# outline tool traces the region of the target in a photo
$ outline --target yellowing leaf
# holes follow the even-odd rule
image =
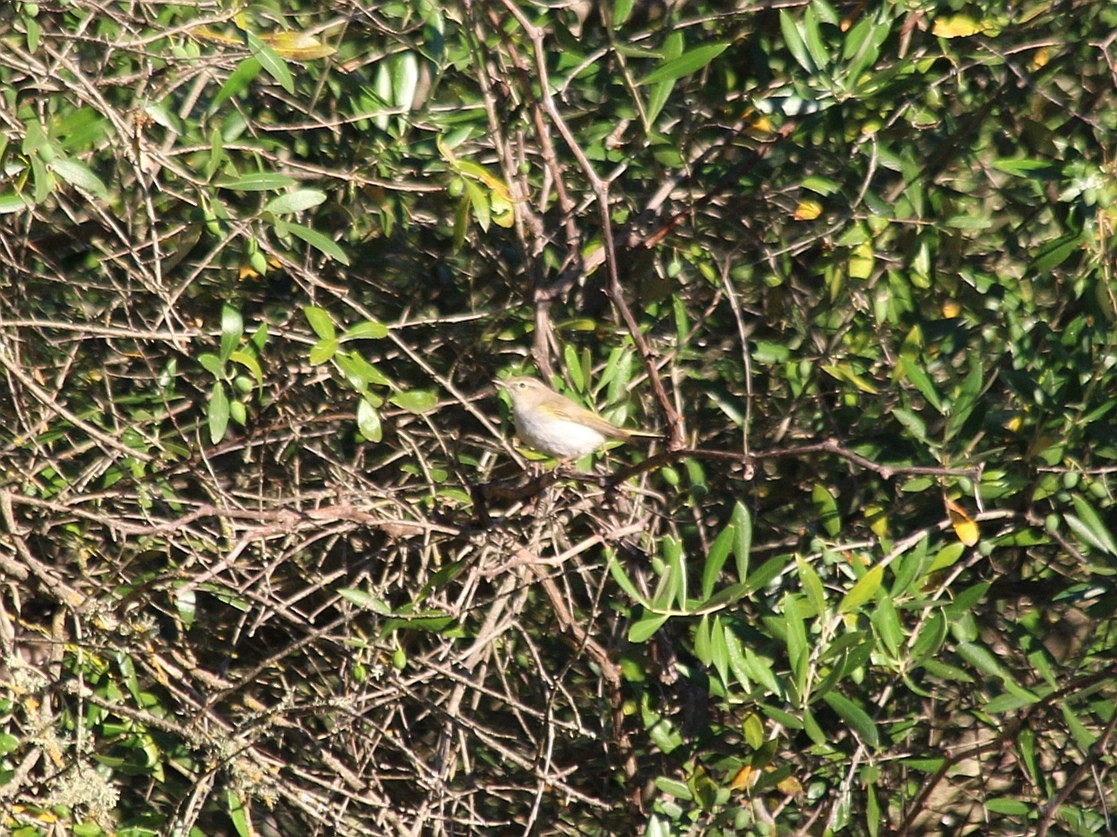
[[[309,61],[319,59],[332,55],[337,51],[332,47],[328,46],[312,36],[302,32],[292,31],[285,31],[267,35],[261,36],[261,41],[270,45],[281,56],[287,59],[299,61]]]
[[[961,312],[961,306],[956,300],[945,300],[941,307],[942,313],[944,318],[951,319],[958,317]]]
[[[852,384],[860,391],[870,394],[878,394],[879,390],[870,382],[857,373],[851,370],[848,366],[842,365],[825,365],[821,367],[826,373],[838,380],[847,382]]]
[[[887,509],[882,506],[875,504],[869,504],[864,507],[863,512],[865,518],[869,525],[870,530],[879,538],[886,538],[888,531],[888,520]]]
[[[206,27],[198,27],[188,31],[189,35],[196,38],[232,45],[244,45],[244,38],[227,36]]]
[[[818,201],[811,199],[804,199],[798,204],[793,215],[794,220],[800,221],[813,220],[819,217],[822,213],[822,205]]]
[[[949,17],[940,17],[936,19],[932,32],[935,36],[949,39],[960,37],[968,37],[983,32],[988,28],[987,24],[979,23],[966,15],[956,15]]]
[[[778,782],[777,787],[781,792],[788,796],[797,796],[803,792],[802,786],[794,776],[789,775]]]
[[[744,118],[745,129],[750,137],[758,139],[771,139],[776,133],[776,129],[770,118],[761,112],[749,111]]]
[[[945,505],[955,533],[958,538],[966,547],[973,547],[980,539],[979,528],[977,524],[960,505],[948,498],[944,498]]]
[[[748,790],[756,781],[759,776],[759,772],[754,769],[751,764],[744,764],[737,772],[730,783],[731,790]]]

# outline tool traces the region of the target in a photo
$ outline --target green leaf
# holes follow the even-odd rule
[[[882,823],[884,819],[882,814],[875,783],[869,782],[865,788],[867,799],[865,817],[869,837],[878,837]]]
[[[230,353],[229,360],[242,366],[249,370],[252,374],[258,387],[263,385],[263,372],[259,362],[255,356],[243,350],[236,350]]]
[[[1117,543],[1097,512],[1081,495],[1075,494],[1071,498],[1078,516],[1066,514],[1065,519],[1073,531],[1083,540],[1099,550],[1117,556]]]
[[[438,405],[438,396],[435,392],[424,390],[408,390],[394,393],[389,399],[391,403],[409,412],[420,414],[433,410]]]
[[[900,658],[902,653],[901,649],[905,638],[900,622],[898,611],[891,597],[885,595],[880,597],[877,607],[872,616],[872,622],[885,648],[895,658]]]
[[[238,346],[243,334],[243,321],[239,309],[227,304],[223,304],[221,316],[221,339],[220,358],[223,364],[228,360],[234,350]]]
[[[840,515],[835,498],[828,488],[820,483],[816,483],[812,489],[812,499],[815,514],[824,531],[831,537],[836,537],[840,533],[841,523]]]
[[[749,646],[744,645],[744,661],[750,678],[764,686],[769,693],[784,698],[786,690],[782,686],[775,674],[770,660],[756,652]]]
[[[815,66],[821,70],[827,67],[830,62],[829,54],[823,43],[817,14],[816,10],[821,7],[816,4],[812,4],[805,7],[801,30],[805,44]]]
[[[1027,817],[1033,813],[1034,809],[1033,804],[1012,798],[986,798],[983,802],[984,809],[996,814],[1008,816]]]
[[[706,666],[711,665],[712,657],[711,620],[709,614],[703,614],[695,628],[693,636],[693,647],[695,655],[702,664]]]
[[[785,594],[780,602],[783,615],[782,624],[790,666],[800,691],[805,680],[810,650],[807,639],[806,627],[797,595]]]
[[[675,85],[675,81],[664,81],[651,87],[645,108],[649,131],[655,123],[669,99]]]
[[[631,626],[628,633],[628,640],[633,643],[640,644],[647,641],[652,636],[665,624],[669,617],[668,615],[658,614],[646,610]]]
[[[357,406],[356,416],[358,431],[363,438],[376,444],[382,440],[382,428],[379,413],[375,406],[366,398],[362,397]]]
[[[637,82],[638,87],[673,81],[691,74],[705,67],[729,47],[729,42],[715,42],[688,51],[676,57],[666,61]]]
[[[860,740],[870,747],[876,747],[880,744],[878,731],[871,717],[858,705],[840,693],[832,691],[823,696],[823,700],[843,719],[856,734]]]
[[[289,232],[328,257],[340,263],[348,266],[350,263],[349,258],[341,247],[328,237],[306,226],[294,223],[288,223]]]
[[[263,68],[274,80],[280,84],[287,93],[293,95],[295,91],[294,79],[286,63],[272,47],[264,43],[255,35],[251,32],[247,32],[247,41],[253,55]]]
[[[1079,716],[1076,707],[1076,701],[1060,701],[1060,707],[1062,716],[1077,746],[1084,752],[1089,752],[1098,739],[1098,734],[1085,724]]]
[[[338,367],[346,377],[348,382],[357,392],[365,393],[372,386],[390,386],[390,381],[376,366],[370,363],[361,356],[359,352],[353,351],[351,352],[337,352],[333,358]]]
[[[313,345],[310,350],[308,360],[312,366],[320,365],[329,361],[334,358],[339,347],[339,341],[335,338],[322,338]]]
[[[340,597],[359,607],[368,609],[381,615],[390,616],[393,612],[386,602],[367,591],[357,588],[342,588],[337,591]]]
[[[391,63],[392,103],[396,109],[406,112],[412,108],[419,79],[419,70],[418,59],[415,53],[411,51],[405,51],[394,56]]]
[[[1035,695],[1015,694],[1006,692],[986,702],[982,710],[992,715],[1015,711],[1026,706],[1032,705],[1038,701],[1039,697]]]
[[[730,680],[729,653],[725,633],[722,628],[720,616],[714,616],[710,638],[710,653],[711,663],[717,671],[722,683],[728,685]]]
[[[331,317],[328,312],[321,308],[316,306],[306,306],[303,310],[305,316],[312,329],[318,337],[325,339],[333,339],[336,335],[335,327]]]
[[[662,776],[656,778],[654,783],[657,789],[675,798],[690,802],[694,797],[686,783]],[[669,831],[664,834],[672,833]]]
[[[469,200],[474,217],[483,232],[488,232],[491,222],[490,206],[488,192],[471,179],[463,179],[465,193]]]
[[[229,98],[240,95],[246,91],[252,82],[258,75],[262,68],[260,61],[256,57],[250,56],[240,62],[237,67],[229,76],[208,107],[208,112],[213,115]]]
[[[33,185],[33,204],[42,204],[55,188],[56,180],[53,174],[47,169],[45,164],[39,156],[30,157]]]
[[[224,385],[219,381],[214,383],[207,409],[207,417],[211,444],[217,444],[224,438],[230,417],[229,402]]]
[[[796,562],[797,572],[803,589],[811,606],[812,611],[817,618],[826,615],[826,596],[821,580],[813,567],[799,556],[796,556]]]
[[[900,373],[909,380],[924,397],[938,412],[942,413],[942,402],[937,390],[928,375],[915,359],[902,356],[898,357],[897,366]]]
[[[14,192],[10,193],[0,194],[0,215],[13,213],[21,211],[31,206],[31,202],[19,194]]]
[[[743,643],[729,624],[722,624],[723,640],[726,650],[726,655],[729,665],[741,687],[747,691],[752,692],[751,680],[748,671]]]
[[[215,185],[219,188],[235,191],[275,191],[288,188],[295,185],[297,181],[289,176],[274,172],[255,172],[217,182]]]
[[[742,582],[744,593],[750,593],[762,589],[782,572],[791,560],[789,556],[779,555],[768,560],[757,569],[749,574],[747,580]]]
[[[925,571],[924,576],[932,575],[954,564],[965,554],[966,548],[965,544],[955,541],[944,546],[936,555]]]
[[[435,634],[449,635],[457,625],[457,620],[452,616],[439,611],[433,611],[427,613],[412,615],[407,614],[394,617],[385,621],[381,630],[382,635],[386,636],[397,630],[403,628],[423,631]]]
[[[615,0],[612,7],[612,14],[611,23],[614,30],[619,29],[629,18],[635,5],[636,0]]]
[[[1082,234],[1074,233],[1057,239],[1040,248],[1037,253],[1032,265],[1032,269],[1037,272],[1045,272],[1051,270],[1060,265],[1074,254],[1082,250]]]
[[[655,711],[650,706],[646,696],[641,705],[641,720],[645,732],[651,741],[665,754],[669,754],[683,745],[683,739],[677,726],[670,719]]]
[[[983,385],[984,373],[981,359],[975,355],[971,360],[970,371],[960,385],[957,397],[950,406],[948,419],[944,436],[945,440],[954,438],[967,421],[980,400]]]
[[[646,608],[650,605],[645,598],[637,589],[635,585],[623,568],[615,552],[610,552],[607,565],[610,575],[626,595],[635,602]]]
[[[366,339],[380,339],[388,335],[389,331],[387,326],[375,320],[367,320],[352,327],[346,330],[340,338],[342,342],[353,340]]]
[[[985,647],[972,642],[960,642],[957,647],[958,654],[978,670],[987,675],[1004,680],[1011,680],[1007,671],[993,654]]]
[[[51,171],[62,180],[102,200],[108,200],[108,191],[102,180],[86,165],[71,159],[57,158],[49,166]]]
[[[221,378],[225,376],[225,369],[224,362],[216,355],[212,353],[200,353],[197,358],[198,363],[207,371],[216,377]]]
[[[900,407],[892,407],[891,414],[916,440],[926,444],[929,442],[927,434],[927,428],[926,424],[918,414],[906,408]]]
[[[763,703],[759,703],[758,705],[765,715],[776,723],[789,729],[796,730],[803,730],[805,726],[804,719],[796,715],[771,705]],[[825,736],[821,739],[825,742]]]
[[[277,215],[291,214],[304,211],[319,205],[326,200],[326,194],[320,190],[306,189],[297,189],[297,190],[275,197],[265,205],[264,210]]]
[[[844,614],[859,610],[861,606],[874,596],[882,583],[884,568],[880,564],[871,569],[855,583],[853,587],[846,593],[839,605],[838,611]]]
[[[701,585],[703,601],[709,599],[722,569],[728,557],[735,538],[734,526],[732,522],[720,532],[711,545],[704,564]]]
[[[230,818],[239,837],[252,837],[256,832],[249,821],[243,801],[236,789],[228,788],[225,793],[226,807]]]
[[[740,501],[736,501],[732,512],[730,521],[734,531],[734,540],[733,549],[738,577],[743,584],[748,578],[749,563],[751,548],[752,524],[748,511]]]
[[[810,74],[814,74],[818,68],[815,64],[799,29],[798,25],[787,10],[781,9],[779,13],[779,22],[785,45],[799,65]]]
[[[652,601],[655,610],[669,610],[676,604],[681,608],[686,607],[686,574],[681,542],[670,535],[666,535],[661,542],[665,566]]]
[[[1011,175],[1043,180],[1051,180],[1059,178],[1061,174],[1059,168],[1048,162],[1032,159],[1012,159],[1006,158],[991,161],[991,166],[995,169]]]

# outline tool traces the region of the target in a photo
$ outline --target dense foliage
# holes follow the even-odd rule
[[[1117,379],[1114,150],[1117,137],[1117,8],[1106,2],[1002,3],[653,0],[541,4],[510,0],[392,2],[15,0],[0,7],[0,578],[0,830],[14,834],[725,834],[1114,833]],[[557,469],[519,447],[492,378],[534,373],[618,423],[663,433]]]

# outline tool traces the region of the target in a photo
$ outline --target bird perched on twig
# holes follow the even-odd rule
[[[533,450],[561,460],[577,459],[599,448],[610,438],[630,443],[635,436],[657,436],[658,434],[623,429],[551,389],[538,379],[527,376],[518,376],[503,380],[495,380],[494,385],[508,393],[511,400],[514,425],[522,442]]]

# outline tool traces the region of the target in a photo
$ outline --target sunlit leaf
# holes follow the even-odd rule
[[[322,191],[310,189],[299,189],[271,199],[263,209],[278,215],[298,213],[319,205],[326,200],[326,194]]]
[[[813,199],[804,199],[798,203],[793,214],[793,218],[797,221],[813,220],[817,218],[822,214],[823,208],[821,203]]]
[[[358,401],[356,413],[357,427],[363,439],[375,443],[382,441],[382,427],[379,412],[367,398],[362,398]]]
[[[975,546],[981,537],[978,525],[959,504],[948,498],[943,499],[954,531],[959,540],[967,547]]]
[[[953,38],[968,37],[983,32],[987,29],[987,24],[976,21],[967,15],[959,14],[950,16],[940,16],[936,18],[932,30],[934,36],[949,39]]]
[[[395,393],[388,399],[394,404],[409,412],[418,413],[424,413],[432,410],[438,405],[438,396],[436,392],[425,390],[409,390]]]
[[[327,57],[335,53],[336,49],[327,45],[308,33],[295,31],[285,31],[277,33],[260,35],[260,40],[273,48],[276,54],[285,59],[299,61],[311,61]]]
[[[874,596],[882,583],[884,568],[878,565],[866,572],[845,595],[839,605],[838,610],[842,613],[849,613],[857,610]]]
[[[306,306],[303,310],[304,315],[317,336],[322,338],[331,339],[335,337],[336,333],[334,323],[328,312],[323,309],[316,306]]]
[[[207,408],[207,419],[211,444],[216,444],[224,438],[230,417],[228,396],[224,385],[219,381],[214,384]]]

